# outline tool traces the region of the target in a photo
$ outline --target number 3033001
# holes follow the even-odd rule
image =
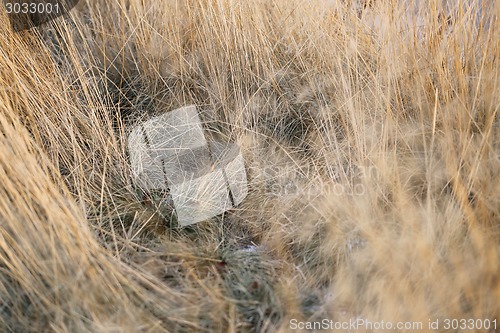
[[[492,320],[486,319],[444,319],[443,321],[444,329],[450,329],[454,330],[461,329],[473,329],[471,330],[484,329],[488,330],[490,329],[497,330],[497,319]]]
[[[18,2],[14,3],[10,2],[5,3],[5,8],[8,14],[59,14],[59,3],[54,4],[50,3],[30,2],[21,2],[23,3]]]

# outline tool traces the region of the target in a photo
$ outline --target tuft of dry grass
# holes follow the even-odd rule
[[[373,322],[422,322],[424,331],[444,332],[444,318],[500,320],[500,137],[498,108],[500,104],[498,3],[491,0],[447,1],[235,0],[175,1],[100,0],[82,1],[70,15],[28,32],[12,33],[5,13],[1,13],[0,59],[0,332],[289,332],[296,322],[346,321],[361,319]],[[146,201],[133,185],[127,150],[127,134],[141,121],[187,104],[196,104],[209,135],[240,144],[248,173],[249,195],[236,210],[184,229],[171,229],[153,204]],[[438,329],[427,327],[429,321],[442,321]],[[358,332],[384,331],[360,326]],[[488,330],[466,328],[458,332]],[[403,328],[390,331],[411,332]]]

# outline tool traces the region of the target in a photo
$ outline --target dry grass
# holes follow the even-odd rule
[[[254,1],[219,0],[181,1],[98,0],[80,3],[71,16],[30,32],[11,33],[5,14],[1,13],[0,67],[0,332],[149,332],[290,331],[290,321],[367,319],[373,321],[422,321],[426,332],[428,320],[451,318],[500,319],[500,147],[499,116],[500,94],[498,2],[471,0],[468,5],[444,8],[439,1],[416,1],[364,1],[366,6],[339,1],[258,0]],[[143,202],[132,185],[126,147],[126,136],[137,121],[192,103],[199,106],[205,126],[216,136],[239,142],[243,150],[249,178],[250,194],[237,210],[185,229],[171,230],[152,205]]]

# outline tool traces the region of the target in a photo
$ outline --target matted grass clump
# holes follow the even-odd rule
[[[474,0],[444,4],[439,1],[307,1],[285,0],[266,1],[82,0],[70,15],[30,31],[12,33],[6,13],[1,13],[0,56],[0,332],[283,332],[328,322],[409,323],[422,331],[446,332],[445,319],[500,320],[500,94],[498,2]],[[249,195],[237,209],[186,228],[171,228],[153,202],[133,185],[126,138],[134,126],[156,115],[190,104],[196,104],[207,132],[215,138],[236,142],[241,147],[247,168]],[[384,328],[361,326],[351,331],[384,332]],[[455,331],[495,331],[468,325]],[[390,332],[411,332],[410,326],[402,326]],[[438,319],[440,327],[428,326]]]

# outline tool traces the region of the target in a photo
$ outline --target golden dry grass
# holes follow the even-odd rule
[[[0,69],[0,332],[154,332],[291,331],[291,321],[346,321],[355,318],[379,322],[423,322],[423,331],[444,332],[446,328],[428,329],[427,321],[447,318],[500,320],[500,141],[498,108],[500,104],[498,2],[472,0],[461,6],[442,6],[440,1],[369,1],[309,1],[287,0],[262,1],[212,0],[178,1],[99,0],[82,1],[69,17],[34,30],[17,34],[10,31],[5,13],[1,13]],[[198,104],[205,125],[214,135],[238,142],[243,149],[251,192],[239,209],[188,228],[171,231],[152,205],[143,201],[132,185],[126,147],[126,137],[136,122],[187,104]]]

